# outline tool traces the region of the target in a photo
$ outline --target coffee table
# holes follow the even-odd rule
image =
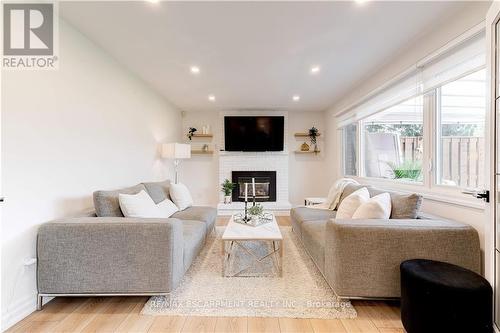
[[[283,238],[276,220],[274,214],[272,222],[257,226],[244,225],[233,221],[233,216],[231,217],[222,237],[223,271],[223,277],[229,277],[256,276],[277,276],[281,277],[283,269],[282,265],[283,253]],[[235,272],[230,271],[231,262],[235,253],[238,249],[243,251],[252,259],[250,264]],[[264,274],[245,274],[251,268],[262,263],[265,259],[271,257],[275,273],[271,272]],[[263,255],[255,253],[251,248],[247,246],[249,242],[255,241],[262,241],[270,244],[269,251]]]

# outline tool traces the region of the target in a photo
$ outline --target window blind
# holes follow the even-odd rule
[[[449,46],[435,55],[414,65],[385,87],[371,94],[360,102],[342,111],[337,118],[337,127],[342,128],[352,123],[366,118],[413,97],[417,96],[485,67],[486,61],[486,51],[485,30],[483,28],[468,34],[466,38],[462,36]]]

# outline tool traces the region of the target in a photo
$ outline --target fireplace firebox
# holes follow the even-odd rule
[[[232,201],[244,201],[245,197],[245,183],[248,183],[248,200],[252,201],[252,178],[255,178],[256,200],[258,202],[268,202],[266,201],[275,202],[276,200],[276,171],[232,171],[232,182],[236,184],[235,188],[233,189],[232,196]]]

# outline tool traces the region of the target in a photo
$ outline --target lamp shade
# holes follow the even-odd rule
[[[173,143],[167,143],[162,145],[162,152],[161,154],[162,158],[177,159],[187,159],[191,157],[191,147],[189,144]]]

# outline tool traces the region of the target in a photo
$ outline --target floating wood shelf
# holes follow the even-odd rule
[[[320,150],[314,151],[315,150],[305,151],[301,151],[299,150],[294,152],[297,154],[317,154],[321,152]]]
[[[294,136],[297,137],[309,137],[309,133],[295,133]],[[322,133],[318,133],[317,136],[320,136],[321,134]]]
[[[213,136],[213,134],[195,134],[191,137],[198,138],[212,138]]]
[[[197,150],[193,150],[192,149],[191,154],[199,154],[210,155],[214,153],[214,151],[210,151],[209,149],[209,151]]]

